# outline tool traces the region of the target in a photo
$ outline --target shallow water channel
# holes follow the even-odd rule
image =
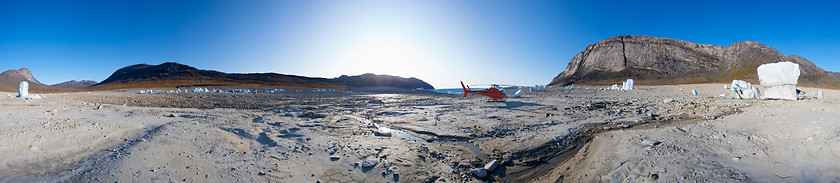
[[[445,144],[463,146],[470,150],[472,152],[480,159],[485,162],[489,162],[489,157],[481,151],[481,149],[476,146],[465,141],[446,141],[436,140],[429,142],[425,140],[416,137],[412,135],[400,130],[396,130],[382,126],[376,123],[371,122],[371,121],[361,117],[346,114],[338,113],[338,114],[356,119],[366,124],[366,125],[374,127],[381,131],[386,132],[390,132],[392,135],[412,141],[420,143],[439,144]]]

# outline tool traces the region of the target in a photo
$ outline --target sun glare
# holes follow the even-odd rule
[[[424,66],[423,62],[430,62],[423,49],[414,42],[409,39],[398,34],[390,33],[377,33],[375,34],[370,34],[359,39],[350,44],[343,54],[347,60],[344,65],[358,71],[382,74],[402,75],[415,72]]]

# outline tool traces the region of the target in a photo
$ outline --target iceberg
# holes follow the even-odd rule
[[[760,91],[755,87],[754,87],[749,83],[745,81],[741,80],[733,80],[731,86],[729,87],[730,89],[730,93],[726,96],[727,98],[742,99],[752,99],[759,98],[760,94]]]
[[[40,95],[36,94],[29,94],[28,89],[29,89],[29,85],[28,82],[24,81],[22,81],[19,86],[19,93],[17,97],[24,99],[38,99],[42,98]]]
[[[791,62],[780,62],[776,63],[763,64],[757,68],[759,78],[761,85],[766,86],[763,98],[768,99],[774,99],[797,100],[796,87],[800,73],[799,65]]]
[[[633,90],[634,88],[634,80],[632,79],[627,79],[627,81],[623,82],[621,87],[620,90]]]
[[[16,97],[25,98],[29,96],[28,90],[29,88],[29,86],[28,82],[24,81],[22,81],[19,86],[19,95]]]

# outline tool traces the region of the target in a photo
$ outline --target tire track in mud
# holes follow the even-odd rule
[[[131,148],[143,142],[147,142],[157,136],[162,129],[172,124],[172,122],[150,128],[137,137],[126,142],[116,147],[108,149],[104,149],[103,152],[85,161],[75,168],[64,172],[54,182],[78,182],[91,181],[84,179],[84,176],[98,169],[101,169],[102,165],[105,165],[119,159]]]

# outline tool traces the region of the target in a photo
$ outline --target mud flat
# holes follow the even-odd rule
[[[838,98],[830,98],[820,101],[768,101],[721,99],[716,96],[726,92],[719,83],[703,85],[642,86],[632,91],[571,90],[554,88],[541,92],[526,93],[525,97],[504,102],[484,102],[485,98],[407,91],[362,90],[333,92],[231,93],[164,93],[140,94],[126,90],[76,93],[50,94],[40,100],[0,99],[0,181],[30,182],[114,182],[146,181],[231,182],[431,182],[507,181],[512,182],[646,180],[661,181],[704,180],[723,181],[762,180],[773,181],[804,180],[798,177],[808,176],[830,181],[835,180],[832,150],[840,127],[831,123]],[[477,177],[469,172],[495,160],[502,163],[485,177]],[[788,171],[803,167],[816,167],[799,174]],[[825,96],[839,96],[836,91],[827,91]],[[689,91],[697,89],[701,95],[691,95]],[[824,152],[823,156],[810,156],[815,152]],[[801,162],[823,162],[818,166]],[[382,133],[385,128],[393,133]]]
[[[590,182],[623,181],[656,182],[692,182],[696,181],[713,182],[835,182],[840,181],[839,161],[840,126],[838,126],[840,103],[837,97],[840,92],[833,90],[825,90],[829,97],[823,100],[788,101],[772,100],[756,100],[746,101],[750,106],[742,108],[742,112],[714,120],[701,120],[677,126],[673,126],[612,131],[598,135],[577,153],[540,180],[544,182]]]

